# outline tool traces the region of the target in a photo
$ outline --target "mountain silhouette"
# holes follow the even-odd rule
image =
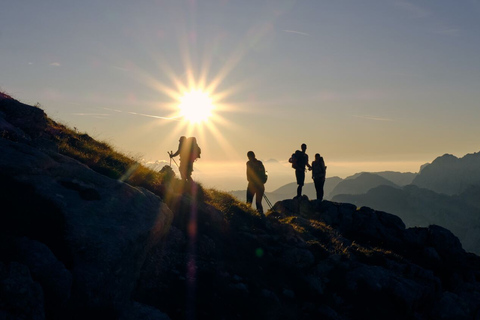
[[[394,187],[398,187],[395,183],[382,177],[377,174],[363,172],[351,178],[346,179],[338,183],[336,187],[329,194],[331,198],[339,194],[362,194],[375,187],[383,185]]]
[[[399,186],[403,186],[411,184],[414,178],[416,177],[417,173],[405,172],[385,171],[381,171],[383,172],[369,172],[376,175],[377,175],[386,179],[390,181]],[[362,175],[363,171],[362,173],[357,173],[353,175],[346,178],[345,179],[345,180],[357,178],[358,176]]]
[[[461,241],[465,249],[480,255],[480,206],[478,206],[478,187],[472,190],[468,190],[460,196],[450,196],[412,185],[408,185],[401,189],[389,186],[381,186],[371,189],[364,194],[350,195],[343,194],[333,197],[334,201],[354,203],[358,206],[366,206],[389,212],[399,216],[403,220],[407,226],[413,227],[418,226],[428,226],[432,224],[440,225],[452,231]]]
[[[450,154],[446,154],[435,159],[432,163],[425,166],[422,169],[411,183],[420,187],[432,190],[438,193],[443,193],[449,195],[453,195],[462,193],[469,187],[473,185],[480,186],[480,152],[471,154],[468,154],[461,158],[458,158]]]
[[[178,180],[167,165],[159,172],[150,170],[106,144],[51,120],[41,109],[24,104],[5,96],[0,96],[0,198],[2,206],[0,213],[0,318],[10,319],[265,319],[476,319],[480,309],[480,256],[465,252],[457,237],[448,230],[436,225],[408,228],[397,215],[346,203],[310,200],[306,196],[276,202],[265,218],[229,194]],[[408,189],[383,186],[396,192]],[[461,194],[467,198],[473,189]]]

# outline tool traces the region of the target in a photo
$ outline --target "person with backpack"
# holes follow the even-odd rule
[[[306,152],[307,147],[304,142],[301,146],[301,150],[296,150],[289,160],[295,170],[295,174],[298,187],[297,188],[297,196],[294,198],[301,197],[302,189],[304,185],[305,177],[305,171],[307,166],[310,171],[312,169],[309,163],[308,156],[305,152]]]
[[[316,192],[317,200],[323,201],[324,191],[324,186],[326,175],[326,168],[325,163],[323,157],[322,158],[318,152],[316,155],[315,153],[315,159],[312,163],[311,168],[312,166],[312,179],[314,180],[314,184]]]
[[[178,149],[175,153],[170,153],[170,158],[180,155],[180,162],[179,169],[182,180],[192,181],[193,163],[196,159],[200,158],[201,150],[197,143],[196,138],[192,137],[186,138],[185,136],[181,136],[179,140],[179,144]]]
[[[248,151],[247,156],[249,160],[247,161],[246,166],[246,172],[248,184],[247,188],[246,197],[247,204],[251,205],[253,201],[253,197],[256,196],[256,207],[261,216],[264,216],[262,202],[265,190],[264,184],[266,183],[268,177],[263,164],[260,160],[256,159],[255,155],[253,151]]]

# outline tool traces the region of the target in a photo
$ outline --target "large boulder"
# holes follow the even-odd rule
[[[44,302],[44,298],[42,289],[40,285],[32,279],[31,275],[27,266],[16,262],[12,262],[6,265],[0,262],[0,319],[26,319],[41,320],[45,319]]]
[[[137,188],[99,174],[73,159],[50,151],[42,151],[27,144],[0,139],[0,148],[2,152],[0,159],[0,183],[2,187],[2,203],[7,210],[2,210],[2,232],[14,236],[26,236],[46,243],[57,257],[61,261],[69,268],[73,278],[71,297],[71,308],[87,315],[95,310],[102,310],[107,314],[118,312],[128,302],[147,252],[155,244],[167,233],[172,219],[172,213],[159,197],[142,188]]]

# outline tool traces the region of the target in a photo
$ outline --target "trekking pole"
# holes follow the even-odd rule
[[[179,166],[175,160],[175,158],[174,160],[171,156],[170,159],[171,160],[175,161],[174,162],[177,166],[179,169]],[[172,155],[168,152],[167,150],[167,154]],[[171,161],[170,162],[170,167],[171,165]]]
[[[264,199],[265,199],[267,204],[269,205],[270,209],[272,209],[272,205],[270,201],[266,195],[265,193],[264,195]]]

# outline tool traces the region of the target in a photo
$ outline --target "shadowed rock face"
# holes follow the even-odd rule
[[[458,239],[449,230],[433,225],[423,228],[407,228],[401,219],[389,213],[345,203],[310,200],[306,197],[277,202],[264,219],[232,201],[218,210],[204,201],[205,196],[197,184],[176,194],[172,186],[164,186],[164,201],[151,192],[103,176],[75,160],[57,153],[41,125],[33,131],[28,131],[28,117],[20,121],[17,116],[30,114],[28,110],[11,112],[9,108],[34,108],[12,101],[6,106],[0,98],[0,202],[0,318],[57,319],[186,319],[476,319],[480,314],[480,258],[464,251]]]
[[[171,212],[159,197],[144,189],[131,186],[96,173],[77,161],[51,150],[42,148],[37,144],[39,137],[45,136],[46,118],[42,110],[12,101],[0,100],[4,136],[12,139],[0,139],[0,197],[2,205],[1,223],[3,256],[8,268],[13,261],[29,267],[33,279],[42,285],[46,303],[47,316],[59,316],[64,313],[76,313],[79,318],[94,313],[109,315],[115,314],[120,315],[125,306],[129,304],[139,271],[150,247],[166,235],[173,217]],[[59,271],[50,276],[43,276],[44,272],[33,272],[37,265],[57,266]],[[33,252],[29,257],[21,256],[19,252]],[[30,240],[20,242],[20,236]],[[48,256],[51,262],[41,262]],[[56,281],[61,288],[54,289]]]

